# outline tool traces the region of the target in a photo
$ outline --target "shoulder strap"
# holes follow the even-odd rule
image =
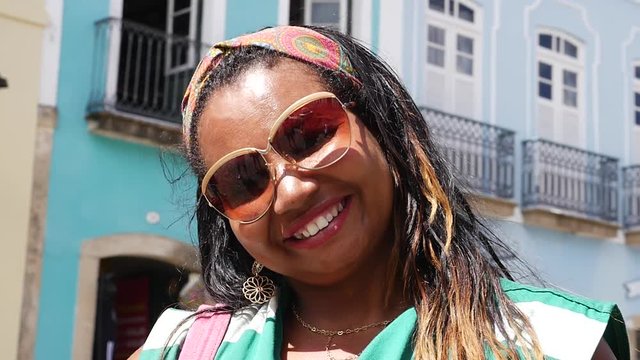
[[[179,360],[213,360],[216,353],[221,344],[229,324],[231,316],[230,312],[204,312],[197,315],[193,324],[189,330],[183,346],[180,352]],[[216,306],[206,305],[202,305],[198,308],[198,312],[205,310],[213,310]]]

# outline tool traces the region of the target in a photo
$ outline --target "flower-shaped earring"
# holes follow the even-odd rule
[[[252,271],[253,276],[247,278],[247,279],[243,284],[242,291],[246,299],[250,301],[253,304],[262,304],[270,300],[275,295],[275,286],[272,280],[266,276],[258,275],[264,266],[256,261],[253,262]]]

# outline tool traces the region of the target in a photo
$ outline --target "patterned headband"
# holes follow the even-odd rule
[[[337,72],[352,81],[356,87],[361,87],[361,82],[353,75],[354,71],[350,62],[340,45],[327,37],[313,30],[307,28],[294,26],[279,26],[252,33],[218,43],[211,47],[199,64],[194,73],[186,90],[182,103],[183,127],[183,134],[185,134],[185,142],[189,140],[187,136],[190,130],[194,110],[202,88],[215,68],[220,62],[224,54],[233,49],[246,46],[256,46],[276,51],[300,61],[316,65],[322,68]]]

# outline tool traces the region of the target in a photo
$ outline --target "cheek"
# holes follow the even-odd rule
[[[377,176],[375,183],[379,184],[381,189],[386,189],[390,187],[393,188],[392,174],[391,170],[381,146],[370,132],[367,130],[359,140],[361,148],[357,150],[363,153],[363,154],[371,174]]]
[[[352,151],[344,165],[344,172],[352,175],[351,181],[357,182],[359,188],[364,202],[365,210],[372,216],[372,220],[386,223],[386,217],[390,212],[393,205],[393,178],[392,173],[381,146],[370,131],[358,120],[354,128],[352,142]]]
[[[268,215],[266,215],[255,223],[247,224],[242,224],[238,222],[231,222],[231,229],[240,243],[251,256],[255,258],[259,258],[260,253],[264,251],[265,247],[268,242]]]

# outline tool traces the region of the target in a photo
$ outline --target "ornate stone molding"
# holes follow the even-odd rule
[[[199,266],[195,247],[179,241],[156,235],[132,233],[108,236],[90,240],[83,242],[81,250],[78,273],[78,282],[76,298],[76,312],[74,330],[72,359],[77,360],[92,359],[95,325],[99,272],[101,259],[120,256],[139,257],[157,260],[182,268],[190,272],[199,272]]]
[[[573,213],[545,207],[527,208],[522,210],[523,219],[525,224],[542,227],[556,231],[568,233],[595,238],[603,239],[616,237],[620,226],[616,223],[587,218]]]
[[[173,147],[181,143],[182,137],[182,133],[180,125],[166,121],[162,121],[119,111],[104,111],[86,115],[89,126],[91,132],[105,136],[148,145],[155,146]]]
[[[469,198],[474,209],[484,216],[496,219],[505,219],[513,216],[517,205],[514,201],[506,199],[490,196],[479,194],[472,194]]]
[[[38,109],[35,150],[33,170],[32,198],[31,203],[25,273],[24,277],[18,352],[18,360],[24,360],[33,359],[37,326],[37,318],[39,310],[39,302],[43,248],[48,198],[49,182],[49,174],[54,133],[57,121],[57,112],[56,107],[40,105]]]
[[[634,228],[636,229],[631,229],[627,230],[625,234],[626,238],[625,242],[629,245],[633,245],[640,246],[640,228]],[[638,320],[639,320],[638,325],[640,328],[640,317],[639,315]]]

